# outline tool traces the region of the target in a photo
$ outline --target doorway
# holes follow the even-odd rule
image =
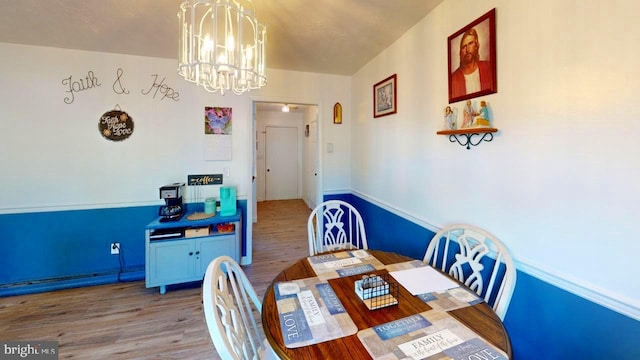
[[[320,151],[320,145],[322,141],[322,130],[318,120],[322,117],[322,107],[314,100],[303,103],[298,103],[289,107],[290,112],[303,115],[296,120],[292,120],[283,124],[270,123],[269,126],[275,126],[294,127],[298,128],[298,145],[300,157],[298,164],[299,173],[298,192],[304,201],[304,205],[316,204],[322,197],[322,155]],[[248,199],[247,212],[251,218],[247,220],[246,256],[241,264],[245,265],[252,263],[253,253],[252,226],[258,222],[259,215],[258,210],[258,201],[265,201],[261,194],[265,191],[260,191],[265,184],[265,171],[266,173],[264,146],[266,139],[265,121],[274,118],[283,118],[280,114],[284,105],[282,102],[275,102],[270,99],[255,99],[253,103],[253,122],[254,138],[246,145],[250,146],[249,153],[253,153],[253,160],[250,164],[253,177],[252,184],[248,192]],[[305,131],[309,124],[309,132]],[[286,121],[282,119],[278,121]]]
[[[254,102],[254,127],[255,131],[254,156],[254,174],[255,178],[253,190],[254,207],[253,222],[258,221],[258,210],[257,203],[268,200],[289,199],[302,199],[309,206],[316,204],[318,196],[320,176],[319,171],[319,133],[318,128],[319,106],[311,104],[289,104],[289,113],[282,112],[283,103],[267,102]],[[286,159],[286,170],[275,171],[275,166],[280,167],[284,166],[282,159]],[[292,128],[296,129],[296,137],[294,141]],[[292,178],[297,178],[298,182],[294,184]],[[293,156],[297,153],[297,162]]]

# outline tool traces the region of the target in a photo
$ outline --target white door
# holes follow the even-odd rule
[[[265,140],[265,196],[266,200],[275,200],[294,199],[299,198],[298,193],[298,131],[297,127],[277,127],[267,126]]]

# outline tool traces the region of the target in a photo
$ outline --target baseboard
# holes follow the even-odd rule
[[[121,282],[139,281],[145,279],[145,269],[134,269],[118,274],[117,272],[111,273],[82,276],[58,279],[52,279],[35,282],[30,282],[22,284],[11,284],[0,286],[0,297],[23,295],[80,287],[111,284]]]

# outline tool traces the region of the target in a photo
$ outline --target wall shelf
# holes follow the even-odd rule
[[[476,146],[482,142],[482,141],[489,142],[493,140],[493,134],[499,130],[496,128],[489,128],[469,128],[453,130],[444,130],[436,132],[439,135],[449,135],[449,142],[458,142],[462,146],[466,146],[467,149],[470,149],[470,146]],[[477,141],[474,141],[473,137],[474,135],[481,136]]]

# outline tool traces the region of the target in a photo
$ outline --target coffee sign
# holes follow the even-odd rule
[[[99,130],[102,136],[111,141],[121,141],[128,138],[132,133],[134,128],[134,124],[132,119],[126,112],[118,110],[114,110],[106,112],[102,115],[99,121]]]

